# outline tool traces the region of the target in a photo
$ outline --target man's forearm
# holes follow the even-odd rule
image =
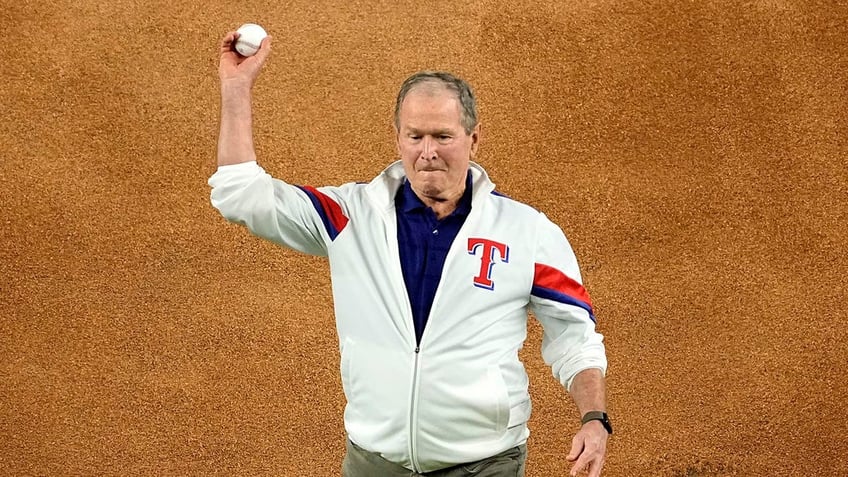
[[[240,85],[225,85],[221,88],[221,120],[218,144],[217,162],[219,166],[242,163],[256,160],[256,156],[253,141],[251,95],[250,88]]]
[[[573,380],[570,389],[570,393],[579,411],[581,416],[590,411],[606,411],[606,400],[605,379],[600,369],[591,368],[583,370],[576,375]]]
[[[596,418],[582,425],[572,441],[572,447],[566,459],[574,464],[571,469],[570,476],[576,476],[586,469],[591,477],[599,477],[603,466],[606,453],[606,445],[611,429]],[[605,380],[601,369],[591,368],[579,372],[571,382],[570,393],[582,416],[591,411],[606,411]]]

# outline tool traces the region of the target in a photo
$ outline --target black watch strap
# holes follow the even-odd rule
[[[585,424],[593,420],[599,420],[610,435],[613,433],[612,427],[608,416],[606,412],[600,411],[590,411],[583,416],[581,420],[581,424]]]

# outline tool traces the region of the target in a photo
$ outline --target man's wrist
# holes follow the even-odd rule
[[[592,421],[599,421],[608,433],[608,434],[612,434],[613,432],[610,420],[608,414],[604,411],[589,411],[583,415],[581,421],[581,425],[584,425]]]
[[[250,84],[243,81],[231,80],[223,80],[220,85],[222,98],[229,98],[250,99],[252,89]]]

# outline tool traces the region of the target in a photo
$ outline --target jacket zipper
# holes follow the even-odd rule
[[[414,363],[412,387],[410,405],[410,426],[409,447],[410,459],[413,469],[417,474],[421,472],[416,453],[417,443],[417,400],[419,381],[418,382],[420,346],[416,346],[414,353]]]

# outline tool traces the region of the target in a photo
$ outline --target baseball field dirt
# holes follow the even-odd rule
[[[395,93],[402,80],[419,69],[449,70],[469,80],[478,94],[483,130],[479,159],[502,192],[542,210],[566,232],[577,255],[607,345],[609,408],[616,431],[610,442],[604,476],[848,476],[848,292],[848,114],[848,4],[835,1],[533,1],[527,0],[218,2],[101,0],[3,1],[0,106],[0,474],[13,476],[76,475],[233,475],[338,476],[344,448],[343,399],[327,262],[266,243],[224,220],[210,205],[207,178],[214,172],[218,119],[217,47],[223,34],[247,22],[260,23],[274,38],[274,50],[254,91],[255,139],[261,165],[291,183],[317,186],[369,180],[396,157],[391,117]],[[532,318],[524,351],[534,399],[527,476],[565,476],[570,440],[579,425],[577,409],[540,358],[540,326]]]

